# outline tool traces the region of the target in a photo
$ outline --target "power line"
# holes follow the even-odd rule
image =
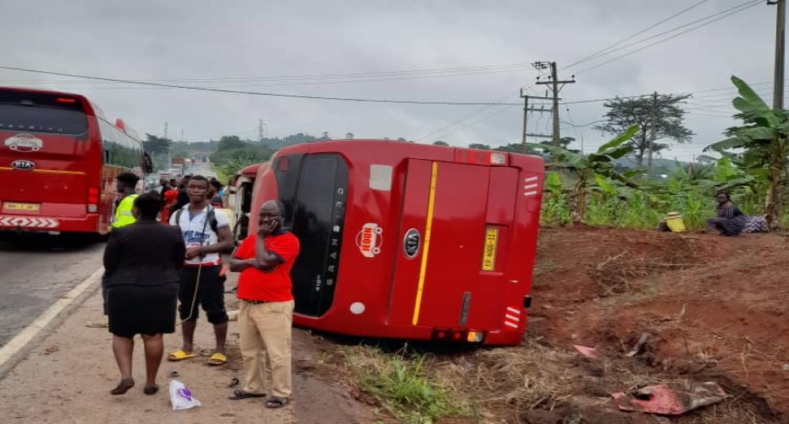
[[[385,99],[357,98],[289,94],[279,93],[272,93],[204,87],[187,86],[181,85],[150,82],[74,74],[59,72],[30,69],[6,66],[0,66],[0,69],[23,72],[52,75],[101,81],[113,82],[146,86],[210,92],[229,94],[241,94],[257,96],[303,99],[368,103],[407,104],[430,105],[476,106],[508,106],[519,105],[519,103],[471,102],[429,101]]]
[[[290,76],[285,75],[275,76],[235,77],[201,78],[173,78],[155,79],[123,78],[121,79],[145,82],[176,83],[192,82],[196,83],[203,82],[216,82],[220,81],[233,82],[243,82],[266,81],[270,82],[307,80],[363,78],[372,77],[407,75],[417,75],[422,74],[427,75],[442,74],[446,73],[451,74],[467,72],[469,73],[492,72],[529,69],[531,65],[527,63],[520,64],[507,64],[466,67],[444,68],[440,68],[417,70],[385,71],[357,73],[317,74],[296,75]],[[19,80],[22,82],[39,82],[36,80]],[[54,82],[64,82],[55,80]]]
[[[690,25],[710,19],[717,16],[717,18],[686,30],[645,46],[623,55],[616,57],[604,62],[585,69],[578,72],[576,74],[587,72],[642,51],[654,46],[671,40],[685,34],[709,25],[725,18],[744,11],[758,5],[763,0],[752,0],[746,3],[723,11],[707,17],[673,29],[665,32],[631,44],[609,52],[610,53],[624,49],[672,32],[678,29],[686,27]]]
[[[701,0],[701,1],[666,18],[623,39],[605,48],[582,59],[571,64],[563,69],[567,69],[612,52],[607,52],[611,49],[646,32],[682,15],[694,9],[707,2],[709,0]]]

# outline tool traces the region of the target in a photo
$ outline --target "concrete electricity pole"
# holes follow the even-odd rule
[[[775,48],[775,64],[774,81],[773,108],[777,110],[784,108],[784,90],[785,68],[785,38],[786,16],[786,0],[768,0],[768,5],[777,5],[776,37]]]
[[[539,70],[551,69],[550,81],[539,81],[539,76],[536,84],[543,85],[549,85],[552,92],[553,108],[553,128],[552,145],[559,147],[561,138],[560,133],[559,104],[559,93],[565,84],[573,84],[576,82],[574,76],[572,80],[560,81],[558,77],[558,71],[556,62],[536,62],[532,65]]]

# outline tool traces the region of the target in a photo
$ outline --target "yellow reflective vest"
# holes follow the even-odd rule
[[[137,222],[132,213],[134,201],[138,196],[137,194],[132,194],[123,198],[117,206],[112,224],[112,228],[120,228]]]

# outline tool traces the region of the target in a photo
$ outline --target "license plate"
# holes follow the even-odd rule
[[[20,211],[29,212],[40,212],[40,204],[18,203],[12,203],[8,202],[3,204],[3,212],[16,212]]]
[[[495,269],[497,245],[498,240],[499,230],[495,228],[490,228],[486,230],[484,244],[482,266],[482,271],[494,271]]]

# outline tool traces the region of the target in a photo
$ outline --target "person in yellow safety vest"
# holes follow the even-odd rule
[[[136,187],[140,179],[136,174],[129,172],[120,173],[116,178],[116,190],[122,197],[117,203],[111,225],[110,230],[127,226],[136,222],[136,220],[132,213],[134,201],[138,196],[136,193]],[[102,278],[102,289],[105,319],[100,322],[96,322],[88,323],[87,326],[91,328],[108,328],[108,323],[106,319],[107,313],[107,283],[108,275],[105,273]]]
[[[136,190],[137,183],[139,182],[139,177],[131,172],[125,172],[120,174],[116,178],[116,187],[118,192],[122,197],[116,207],[111,228],[120,228],[137,222],[132,213],[133,205],[134,201],[137,197]]]

